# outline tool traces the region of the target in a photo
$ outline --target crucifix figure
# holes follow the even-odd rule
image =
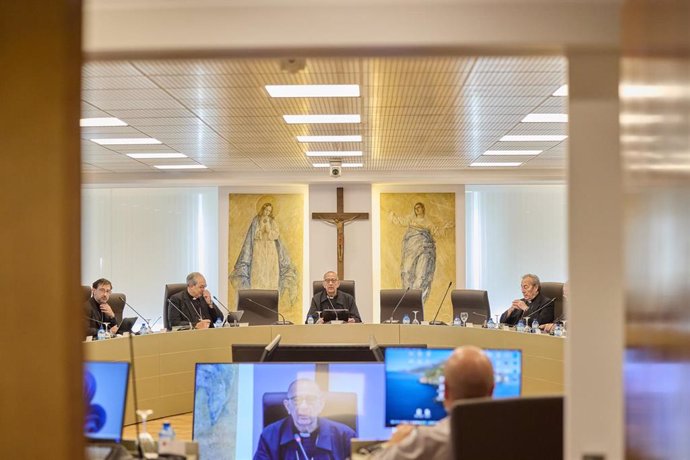
[[[312,213],[312,219],[325,221],[336,226],[337,232],[337,273],[340,280],[344,279],[344,225],[355,220],[368,220],[368,213],[345,213],[344,208],[343,187],[337,187],[337,212],[333,213]]]

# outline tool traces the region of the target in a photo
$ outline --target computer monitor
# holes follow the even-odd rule
[[[391,429],[385,427],[383,399],[379,397],[384,384],[384,369],[382,363],[342,363],[318,364],[312,363],[200,363],[196,365],[194,406],[193,439],[199,443],[200,458],[253,458],[258,449],[269,450],[274,458],[305,458],[293,436],[291,424],[295,423],[287,411],[291,404],[306,404],[322,410],[313,409],[319,416],[319,443],[327,441],[326,433],[339,433],[338,438],[348,440],[339,448],[349,456],[350,450],[350,437],[377,440],[389,439]],[[287,392],[292,383],[299,379],[308,387],[319,386],[321,398],[303,395],[289,400]],[[286,432],[288,437],[285,443],[279,441]],[[308,446],[309,442],[303,441],[302,446]],[[328,430],[323,423],[330,424]]]
[[[86,361],[84,365],[84,396],[86,409],[85,411],[84,434],[89,440],[120,442],[122,438],[122,434],[128,385],[129,371],[129,362],[108,362]]]
[[[432,425],[447,415],[443,405],[444,391],[442,376],[445,362],[454,349],[388,348],[385,353],[386,421],[387,426],[395,426],[401,423],[407,423],[421,425]],[[522,358],[522,350],[504,349],[484,349],[494,368],[495,387],[493,396],[497,398],[519,396],[521,392]]]
[[[257,344],[232,344],[232,361],[236,363],[241,362],[312,362],[379,362],[380,360],[376,353],[369,344],[315,344],[285,345],[281,344],[274,348],[267,356],[264,352],[266,346]],[[390,346],[384,345],[379,347],[384,350]]]

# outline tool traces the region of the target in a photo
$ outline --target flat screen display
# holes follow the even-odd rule
[[[286,458],[292,459],[319,458],[345,458],[350,456],[350,438],[355,437],[361,439],[383,440],[390,438],[391,430],[385,426],[382,392],[384,387],[384,369],[382,363],[333,363],[327,364],[301,363],[200,363],[196,365],[193,434],[193,439],[199,443],[200,458],[233,459]]]
[[[121,442],[127,394],[129,371],[129,362],[98,362],[92,361],[84,363],[84,387],[85,409],[84,435],[88,438],[93,440]]]
[[[402,423],[421,425],[432,425],[447,415],[443,403],[444,393],[443,378],[443,370],[445,362],[454,349],[388,348],[385,352],[386,426],[395,426]],[[495,387],[493,396],[497,398],[519,396],[521,391],[522,350],[484,349],[494,368]]]

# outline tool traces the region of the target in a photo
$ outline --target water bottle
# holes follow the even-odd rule
[[[223,319],[219,317],[216,321],[214,325],[215,328],[222,328],[223,326]]]
[[[560,337],[563,335],[563,331],[560,323],[556,323],[554,327],[554,336]]]
[[[525,330],[525,323],[523,319],[521,318],[518,322],[516,327],[516,331],[519,332],[524,332]]]
[[[159,447],[159,452],[163,448],[168,446],[170,442],[175,439],[175,432],[171,425],[170,421],[165,421],[159,433],[158,441]]]
[[[314,324],[314,319],[312,315],[309,315],[307,319],[307,324]]]
[[[402,321],[403,324],[410,324],[410,318],[408,314],[405,314]]]
[[[138,334],[141,335],[145,335],[149,333],[149,330],[146,323],[142,323]]]
[[[535,333],[539,333],[539,324],[537,320],[535,318],[532,323],[532,331],[530,332],[537,334]]]
[[[487,322],[487,328],[490,329],[495,329],[496,327],[496,325],[491,317],[490,316]]]
[[[456,316],[453,321],[453,326],[461,326],[461,324],[462,324],[460,319],[459,316]]]
[[[107,333],[105,329],[103,324],[102,323],[97,333],[97,340],[105,340],[107,337]]]

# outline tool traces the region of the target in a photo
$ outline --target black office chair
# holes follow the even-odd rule
[[[563,396],[550,396],[548,397],[528,397],[497,399],[486,398],[463,400],[454,404],[451,410],[451,434],[454,460],[476,459],[497,460],[561,460],[563,456]],[[496,442],[496,433],[510,433],[511,442]],[[538,445],[525,444],[524,439],[538,438]]]
[[[172,329],[171,328],[168,318],[168,312],[170,308],[168,301],[169,298],[175,294],[183,290],[187,287],[186,283],[177,283],[173,284],[165,284],[164,297],[163,320],[164,329],[168,330]]]
[[[487,290],[482,290],[459,289],[451,291],[451,299],[453,310],[453,318],[459,317],[461,312],[468,312],[469,315],[468,322],[473,323],[483,322],[489,319],[490,315],[490,308]]]
[[[563,318],[563,283],[559,282],[540,282],[541,286],[540,293],[546,297],[550,299],[555,297],[556,299],[554,306],[554,318]]]
[[[421,289],[410,289],[405,295],[405,289],[382,289],[380,292],[380,323],[389,320],[397,303],[402,299],[393,319],[399,321],[407,314],[412,321],[414,317],[413,311],[418,311],[417,318],[420,322],[423,321],[423,302]]]
[[[352,392],[324,392],[325,401],[324,408],[319,416],[344,424],[348,426],[357,432],[357,394]],[[287,392],[271,392],[263,394],[263,427],[289,416],[283,402],[287,396]]]
[[[81,286],[81,296],[82,304],[83,304],[89,300],[92,295],[92,287],[90,286]]]
[[[123,311],[125,307],[126,299],[126,295],[122,293],[111,293],[110,299],[109,299],[108,303],[111,307],[115,315],[117,323],[120,324],[123,318]]]
[[[345,292],[356,298],[355,295],[355,280],[341,280],[338,290]],[[313,296],[320,292],[324,290],[323,284],[323,280],[319,281],[313,281]]]
[[[237,310],[244,310],[242,320],[252,325],[270,325],[275,323],[279,318],[278,312],[279,300],[279,290],[247,289],[245,290],[238,290]],[[257,303],[265,307],[258,306]]]

